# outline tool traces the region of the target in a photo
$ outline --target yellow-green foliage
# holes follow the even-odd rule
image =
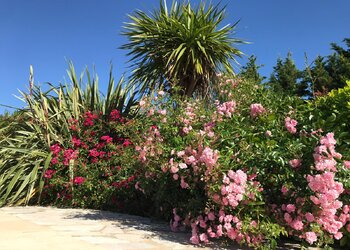
[[[328,95],[321,97],[317,98],[314,103],[314,113],[318,124],[323,130],[328,131],[334,131],[338,139],[338,144],[343,147],[349,147],[350,143],[350,81],[347,81],[347,85],[343,88],[331,91]]]

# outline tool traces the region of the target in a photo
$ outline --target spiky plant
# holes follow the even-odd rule
[[[243,43],[243,41],[232,37],[233,32],[237,24],[222,26],[222,21],[224,20],[225,8],[220,8],[219,5],[206,5],[202,3],[196,8],[193,8],[190,3],[182,3],[173,2],[169,10],[166,1],[160,3],[160,9],[154,11],[149,15],[142,11],[138,10],[132,15],[128,15],[132,22],[126,23],[124,34],[129,41],[120,48],[130,50],[128,54],[131,58],[133,70],[131,78],[133,82],[146,82],[149,90],[160,88],[169,89],[175,85],[180,86],[184,95],[191,96],[195,91],[203,97],[207,94],[211,81],[216,73],[223,71],[233,72],[231,61],[235,61],[235,58],[242,55],[242,52],[234,46],[239,43]]]

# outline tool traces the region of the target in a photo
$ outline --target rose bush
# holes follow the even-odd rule
[[[136,193],[128,191],[135,185],[135,177],[137,174],[134,170],[134,155],[133,143],[127,135],[127,131],[130,121],[120,115],[119,110],[112,110],[107,119],[101,115],[88,111],[77,119],[70,120],[71,139],[63,145],[57,143],[52,145],[50,148],[52,155],[50,166],[44,173],[45,184],[42,196],[42,203],[60,206],[86,207],[90,208],[107,209],[123,211],[127,205],[129,210],[131,206],[137,208],[137,197],[132,194]],[[136,209],[133,213],[140,213]]]
[[[170,226],[174,231],[189,228],[192,232],[191,243],[204,244],[212,240],[225,239],[256,248],[273,249],[282,235],[296,238],[309,245],[330,245],[336,240],[345,240],[349,234],[349,210],[350,176],[348,152],[346,148],[336,149],[336,134],[318,128],[310,117],[308,106],[298,98],[278,96],[274,92],[241,79],[222,78],[218,87],[217,100],[213,104],[198,100],[189,100],[160,91],[155,96],[143,98],[140,102],[140,115],[127,121],[116,111],[112,111],[107,119],[101,119],[101,115],[88,111],[76,120],[70,120],[71,140],[64,145],[56,144],[51,147],[53,157],[49,168],[44,175],[46,183],[43,201],[50,204],[112,209],[146,215],[158,216],[170,220]]]
[[[349,171],[343,166],[344,162],[336,151],[332,133],[323,138],[324,133],[321,128],[312,129],[312,122],[305,115],[308,111],[302,100],[289,97],[280,97],[268,90],[239,79],[223,79],[218,95],[218,101],[211,106],[197,101],[180,101],[167,96],[162,92],[153,99],[144,99],[141,104],[145,116],[138,120],[145,128],[134,140],[140,163],[137,189],[154,202],[154,212],[165,217],[172,215],[171,226],[175,231],[186,227],[192,228],[192,243],[205,243],[212,239],[227,238],[255,247],[274,247],[281,234],[293,236],[310,244],[324,245],[332,243],[334,239],[341,239],[341,232],[345,233],[349,216],[341,210],[347,211],[349,184],[346,180],[349,176]],[[311,188],[313,178],[329,178],[330,182],[325,191]],[[312,197],[320,197],[331,193],[329,203],[315,203]],[[326,137],[333,143],[327,152],[322,148]],[[334,221],[322,222],[322,212],[326,212]],[[309,222],[312,215],[317,223]],[[333,231],[328,228],[337,225]],[[334,171],[331,176],[328,171]]]

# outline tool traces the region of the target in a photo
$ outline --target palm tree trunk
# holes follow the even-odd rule
[[[196,86],[197,82],[196,78],[193,76],[191,77],[190,78],[188,82],[189,83],[185,85],[186,87],[186,94],[188,97],[192,97],[192,95]]]

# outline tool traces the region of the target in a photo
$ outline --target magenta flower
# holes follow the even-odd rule
[[[60,152],[61,150],[61,146],[60,148],[59,144],[55,144],[51,146],[50,145],[50,150],[53,154],[53,155],[57,156]]]
[[[52,177],[56,172],[57,171],[53,170],[49,169],[50,170],[46,170],[44,174],[44,178],[51,179]]]
[[[121,118],[120,112],[117,110],[112,110],[110,114],[110,120],[115,121]]]
[[[75,177],[74,180],[74,184],[79,185],[83,184],[85,182],[85,178],[83,177],[77,176],[79,177]]]
[[[89,150],[89,156],[96,157],[100,156],[99,155],[99,151],[98,153],[97,149],[94,148],[94,149]]]
[[[132,145],[132,143],[129,139],[125,139],[124,143],[123,141],[123,146],[125,147],[129,147],[127,146]]]
[[[113,140],[113,138],[107,135],[103,136],[102,135],[101,140],[102,140],[106,142],[107,144],[112,142]]]
[[[77,138],[74,136],[73,135],[72,140],[74,147],[79,147],[81,144],[81,140]]]

